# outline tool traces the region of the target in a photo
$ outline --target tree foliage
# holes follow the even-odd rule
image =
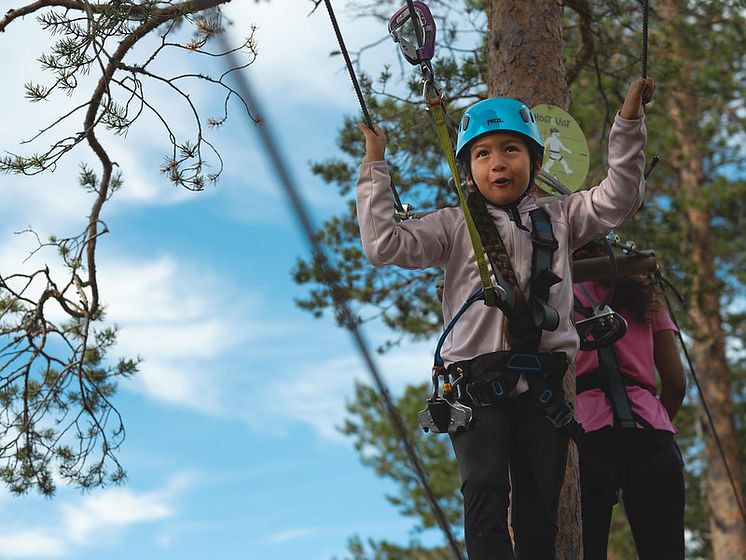
[[[56,250],[57,261],[32,272],[3,271],[0,277],[0,455],[0,476],[13,492],[20,494],[34,488],[49,496],[55,491],[54,472],[64,481],[86,488],[122,481],[126,473],[116,457],[125,435],[124,424],[113,402],[118,380],[136,373],[140,358],[111,359],[108,354],[116,340],[117,327],[105,324],[105,302],[99,289],[96,264],[98,241],[109,231],[103,218],[103,208],[123,185],[122,174],[107,152],[106,141],[113,135],[123,136],[146,116],[162,126],[165,153],[160,170],[175,185],[197,191],[219,178],[223,168],[220,155],[210,140],[209,129],[220,126],[228,116],[229,100],[236,99],[243,110],[249,110],[225,79],[231,73],[216,69],[216,74],[174,74],[160,61],[178,52],[211,59],[225,54],[212,51],[210,40],[224,29],[221,5],[229,0],[163,0],[90,2],[86,0],[41,0],[7,11],[0,21],[0,33],[12,26],[37,25],[50,33],[52,47],[37,58],[48,79],[25,84],[25,96],[33,104],[64,95],[81,101],[24,143],[47,138],[48,148],[38,153],[12,154],[0,158],[0,172],[27,176],[54,171],[61,159],[79,145],[89,148],[91,161],[82,162],[78,183],[92,198],[86,225],[78,233],[41,239],[35,232],[39,251]],[[189,92],[197,85],[207,83],[223,93],[223,102],[217,116],[203,121]],[[170,112],[181,103],[180,131],[191,118],[193,131],[183,137],[151,93],[156,87],[166,87]],[[251,32],[235,50],[241,52],[244,66],[252,62],[256,53]],[[78,132],[58,132],[72,127]]]
[[[744,92],[746,39],[743,1],[673,1],[650,4],[650,72],[658,83],[655,102],[648,109],[648,162],[655,153],[662,161],[649,179],[645,207],[618,233],[641,248],[655,248],[662,271],[681,290],[685,302],[699,301],[705,292],[719,294],[722,325],[732,351],[727,366],[742,459],[746,446],[745,433],[743,296],[745,239],[739,232],[745,197],[743,137],[746,127]],[[586,133],[592,156],[588,185],[596,184],[605,174],[606,142],[615,112],[621,104],[628,82],[639,74],[641,12],[639,2],[617,0],[600,2],[565,1],[565,58],[579,60],[579,64],[568,64],[573,102],[570,110]],[[422,211],[457,204],[428,116],[420,103],[421,90],[416,71],[371,68],[371,64],[360,64],[373,121],[381,125],[390,141],[386,157],[393,180],[402,198]],[[381,320],[393,330],[389,346],[407,339],[431,337],[442,329],[442,318],[434,287],[441,270],[412,271],[372,267],[361,253],[353,201],[346,212],[325,223],[317,235],[331,247],[341,274],[341,282],[363,320]],[[442,4],[433,7],[441,32],[434,68],[443,85],[450,114],[457,120],[465,106],[485,95],[487,70],[484,3],[466,2],[449,8]],[[403,462],[405,458],[381,414],[374,394],[360,386],[348,408],[350,416],[342,431],[353,438],[365,464],[398,483],[399,495],[389,499],[415,521],[416,531],[432,525]],[[677,439],[685,454],[687,475],[687,523],[691,557],[710,556],[710,521],[714,507],[705,503],[707,462],[703,452],[703,433],[696,389],[690,385],[689,399],[677,420],[680,430]],[[339,133],[340,157],[313,165],[313,171],[350,200],[357,166],[364,152],[362,141],[351,117]],[[418,440],[428,472],[441,483],[448,516],[459,526],[458,477],[447,440],[431,437]],[[716,275],[710,278],[691,256],[695,242],[689,209],[707,207]],[[330,307],[330,296],[320,284],[313,264],[299,259],[295,280],[309,287],[309,296],[299,304],[318,315]],[[685,130],[697,140],[693,150],[704,164],[705,171],[696,197],[680,188],[687,163],[680,141]],[[633,558],[631,539],[620,511],[615,513],[609,552],[619,558]],[[425,386],[408,388],[399,404],[411,420],[427,395]],[[691,306],[675,306],[678,319],[690,340],[706,336],[692,319]],[[381,548],[385,543],[370,543],[367,556],[359,539],[350,547],[354,558],[388,558]],[[677,115],[672,101],[681,91],[694,93],[693,115]],[[466,33],[474,33],[471,48],[463,49]],[[666,11],[673,5],[678,11],[674,18]],[[388,15],[388,7],[379,8],[379,16]]]

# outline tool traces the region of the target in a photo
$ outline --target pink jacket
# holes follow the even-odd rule
[[[442,308],[446,325],[466,300],[481,284],[462,210],[458,208],[445,208],[424,217],[396,223],[393,219],[393,202],[386,162],[380,161],[361,165],[357,185],[357,210],[363,249],[368,259],[374,266],[395,265],[408,269],[445,268],[445,279]],[[550,289],[549,303],[560,313],[560,325],[554,332],[544,331],[539,351],[564,351],[572,361],[578,348],[578,338],[573,325],[573,296],[569,253],[589,241],[620,225],[640,207],[644,190],[643,170],[646,133],[644,119],[626,120],[617,115],[609,136],[608,173],[600,185],[545,204],[559,247],[553,257],[552,270],[564,280]],[[459,320],[443,346],[442,355],[446,364],[491,352],[508,349],[505,338],[506,318],[500,310],[476,302]],[[522,291],[527,294],[531,273],[532,249],[530,234],[517,228],[505,212],[488,205],[488,209],[504,242]],[[537,198],[529,195],[518,204],[522,222],[530,230],[532,226],[528,212],[537,207]]]

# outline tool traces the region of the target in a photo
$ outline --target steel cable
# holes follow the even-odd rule
[[[316,236],[310,215],[289,172],[290,166],[282,159],[273,133],[246,76],[238,72],[234,74],[238,90],[254,114],[264,115],[262,123],[253,127],[257,131],[266,155],[294,213],[301,226],[310,250],[322,273],[323,281],[331,291],[333,303],[340,321],[350,333],[390,417],[416,476],[424,491],[437,522],[457,560],[463,560],[459,546],[451,531],[447,520],[428,481],[415,447],[407,434],[407,429],[384,381],[374,361],[368,346],[338,282],[336,272],[331,265],[324,249]],[[227,58],[229,68],[237,67],[234,55],[230,50],[223,33],[217,36],[221,42]]]

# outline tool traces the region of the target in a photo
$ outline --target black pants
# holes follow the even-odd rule
[[[515,399],[506,399],[499,404],[483,407],[474,407],[472,424],[468,431],[451,437],[461,474],[465,513],[465,540],[469,560],[550,560],[555,558],[555,538],[557,530],[557,509],[565,470],[568,440],[568,432],[552,427],[533,398],[525,394]],[[512,526],[516,542],[515,556],[508,531],[507,518],[510,490],[509,471],[512,482]]]
[[[680,454],[672,433],[658,430],[622,429],[608,427],[585,435],[580,451],[580,465],[584,555],[585,560],[606,560],[610,521],[613,507],[621,490],[625,509],[640,560],[684,560],[684,513],[685,497],[683,467]]]

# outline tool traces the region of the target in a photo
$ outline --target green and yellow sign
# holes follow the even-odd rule
[[[535,118],[545,146],[544,157],[542,165],[542,171],[553,176],[572,191],[578,190],[584,184],[589,168],[590,159],[587,141],[582,130],[572,116],[562,109],[555,106],[544,104],[532,108],[532,112]]]

